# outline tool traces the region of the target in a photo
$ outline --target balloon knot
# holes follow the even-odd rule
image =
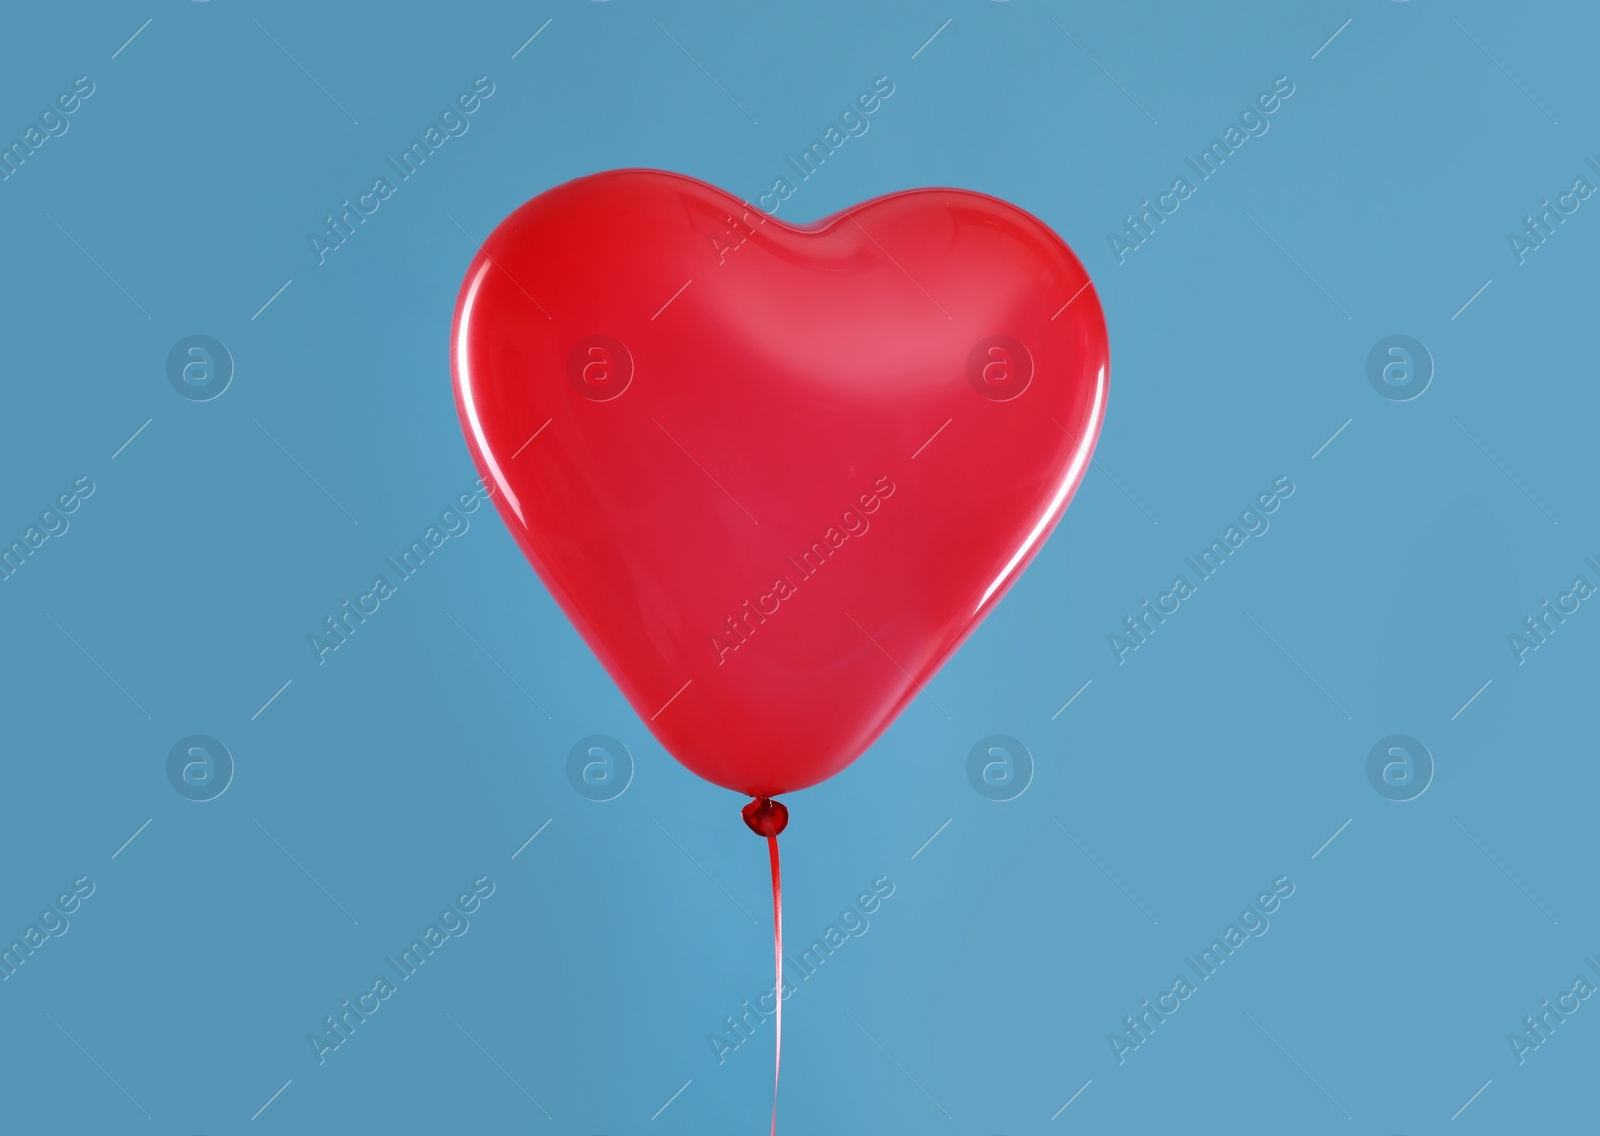
[[[767,797],[758,797],[743,807],[742,814],[744,821],[753,832],[762,837],[776,837],[784,830],[788,822],[788,810],[782,803]]]

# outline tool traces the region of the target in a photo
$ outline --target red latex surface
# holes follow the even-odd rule
[[[1007,203],[969,191],[928,189],[889,194],[807,227],[792,227],[707,184],[676,174],[632,169],[599,174],[556,187],[520,207],[491,234],[468,271],[455,313],[451,363],[467,442],[506,522],[537,573],[662,745],[695,774],[752,797],[815,785],[850,763],[878,737],[997,602],[1049,535],[1083,476],[1107,406],[1108,352],[1101,306],[1078,259],[1045,224]]]

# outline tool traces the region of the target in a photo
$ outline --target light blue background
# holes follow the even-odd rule
[[[1134,4],[951,3],[343,5],[157,1],[9,11],[0,139],[12,137],[81,73],[97,91],[0,190],[5,249],[0,534],[13,541],[81,474],[97,491],[0,591],[5,739],[0,936],[7,943],[79,875],[97,891],[0,990],[0,1114],[8,1131],[754,1133],[767,1123],[771,1030],[716,1063],[707,1037],[772,978],[766,858],[728,793],[692,778],[654,743],[486,510],[321,666],[305,640],[474,481],[448,388],[449,312],[474,244],[522,200],[574,176],[619,165],[679,169],[753,199],[877,75],[897,92],[778,215],[803,221],[905,186],[956,185],[1007,197],[1057,228],[1093,273],[1113,336],[1112,402],[1096,461],[1059,531],[987,622],[869,754],[836,779],[789,800],[786,920],[792,944],[814,938],[878,876],[896,885],[871,922],[787,1003],[781,1129],[790,1132],[1485,1132],[1592,1127],[1600,1005],[1589,1001],[1519,1066],[1505,1038],[1600,956],[1593,882],[1595,613],[1586,604],[1520,666],[1505,638],[1600,556],[1593,488],[1595,267],[1600,199],[1584,205],[1519,266],[1506,238],[1600,154],[1591,11],[1577,3]],[[479,74],[497,86],[470,125],[320,266],[306,238]],[[1106,1038],[1279,875],[1297,884],[1271,924],[1120,1065]],[[1298,488],[1257,537],[1120,666],[1106,639],[1281,474]],[[478,876],[497,885],[471,923],[319,1067],[306,1040]],[[1227,165],[1120,266],[1107,237],[1280,75],[1296,92]],[[566,751],[589,733],[621,738],[638,766],[626,794],[597,804],[568,784]],[[167,750],[197,732],[222,739],[238,766],[226,794],[197,804],[168,785]],[[967,751],[990,733],[1021,739],[1038,765],[1027,793],[996,804],[967,782]],[[1438,766],[1423,796],[1396,804],[1368,784],[1367,751],[1391,733],[1420,738]],[[195,332],[226,343],[237,371],[221,398],[192,403],[167,382],[168,349]],[[1437,370],[1421,398],[1390,402],[1367,382],[1368,349],[1395,332],[1421,339]]]

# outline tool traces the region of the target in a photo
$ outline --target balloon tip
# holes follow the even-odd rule
[[[767,797],[760,797],[753,800],[743,807],[742,816],[747,826],[757,835],[770,838],[779,835],[785,828],[788,822],[788,810],[782,803]]]

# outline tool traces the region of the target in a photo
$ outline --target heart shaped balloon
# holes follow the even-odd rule
[[[470,448],[506,523],[543,582],[663,746],[700,777],[756,798],[807,787],[839,772],[883,732],[1006,592],[1060,519],[1088,464],[1107,404],[1108,349],[1101,307],[1082,264],[1048,226],[1013,205],[969,191],[925,188],[877,198],[809,226],[793,227],[712,186],[669,172],[628,170],[596,174],[549,190],[515,210],[486,240],[467,273],[455,312],[452,359],[458,406]]]

